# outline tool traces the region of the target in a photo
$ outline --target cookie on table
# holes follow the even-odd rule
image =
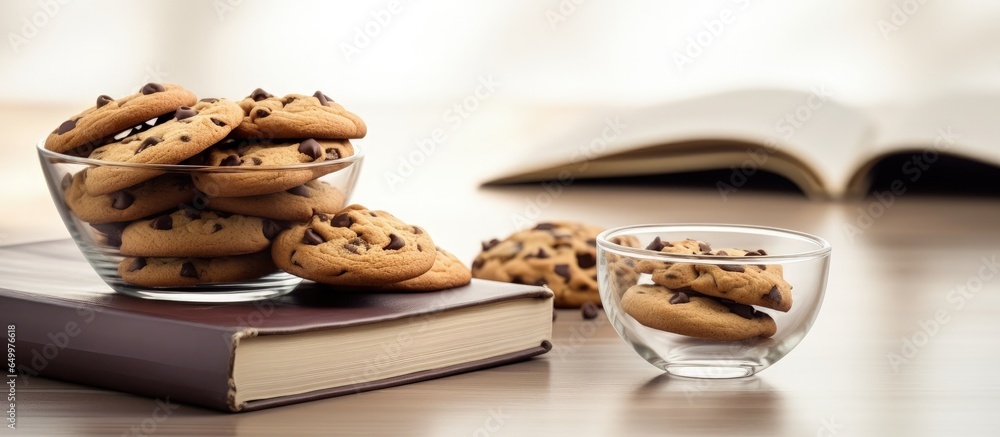
[[[354,155],[353,147],[348,140],[324,140],[307,139],[303,140],[277,140],[273,142],[257,144],[252,142],[235,141],[212,149],[188,163],[219,167],[257,168],[251,171],[241,172],[211,172],[197,173],[192,176],[197,187],[211,197],[234,197],[253,196],[281,192],[304,184],[325,174],[344,168],[347,164],[336,164],[304,167],[300,169],[266,171],[265,167],[294,165],[325,162]]]
[[[247,254],[263,251],[270,245],[272,239],[281,231],[281,227],[273,221],[256,217],[237,215],[230,215],[213,211],[202,211],[186,206],[172,213],[147,220],[135,221],[123,230],[120,254],[128,256],[153,257],[215,257]]]
[[[436,258],[431,269],[417,277],[400,282],[374,287],[362,287],[366,289],[384,291],[419,292],[436,291],[463,286],[470,283],[472,277],[469,268],[460,260],[452,254],[437,246]]]
[[[275,264],[284,271],[303,278],[331,285],[364,286],[382,285],[404,281],[422,275],[434,266],[437,252],[430,236],[421,228],[407,224],[387,212],[370,210],[360,205],[351,205],[334,215],[318,214],[307,223],[295,225],[280,234],[274,241],[272,254]]]
[[[225,138],[241,118],[242,111],[236,104],[223,99],[211,99],[199,102],[192,107],[176,108],[175,118],[147,130],[101,147],[92,152],[88,158],[108,162],[146,164],[177,164],[199,153]],[[111,165],[92,168],[86,184],[87,193],[94,195],[106,194],[135,185],[164,173],[158,170],[140,169]]]
[[[128,257],[119,263],[118,272],[122,279],[136,285],[148,287],[191,286],[205,284],[244,281],[258,278],[276,272],[277,268],[272,262],[269,251],[244,255],[212,258],[176,258]]]
[[[313,215],[320,213],[335,213],[344,207],[345,195],[342,191],[325,182],[314,180],[296,187],[276,193],[262,195],[242,197],[212,197],[206,199],[206,208],[234,214],[252,215],[281,221],[300,222],[308,221]]]
[[[621,304],[623,310],[641,324],[651,328],[697,338],[710,340],[731,341],[743,340],[759,337],[769,337],[775,334],[777,328],[773,319],[765,313],[757,311],[748,305],[726,302],[713,298],[669,289],[659,285],[635,285],[627,290],[622,297]]]
[[[792,307],[792,287],[783,277],[783,269],[781,265],[774,264],[770,265],[760,264],[751,265],[701,264],[688,264],[676,263],[669,268],[654,272],[652,279],[656,283],[671,288],[688,288],[707,295],[728,299],[740,303],[760,306],[786,312]],[[743,257],[764,255],[758,251],[749,251],[738,249],[726,248],[710,251],[708,255]]]
[[[60,153],[65,153],[82,146],[99,147],[107,138],[160,116],[174,111],[180,106],[194,105],[198,99],[193,93],[177,85],[167,84],[147,83],[136,93],[116,100],[103,94],[97,98],[95,106],[88,109],[64,122],[46,138],[45,149]]]
[[[188,176],[172,174],[160,176],[137,185],[107,194],[92,196],[87,193],[85,185],[90,169],[85,169],[75,175],[65,193],[65,199],[68,207],[78,219],[93,224],[100,224],[130,221],[146,217],[172,209],[193,199],[195,192],[192,184]]]
[[[496,239],[483,243],[483,250],[472,263],[472,275],[476,278],[533,285],[546,285],[555,293],[555,306],[561,308],[578,308],[586,302],[601,304],[597,282],[596,236],[604,230],[587,224],[568,222],[545,222],[528,229],[514,233],[502,241]]]
[[[360,117],[346,110],[319,90],[311,96],[296,94],[290,94],[283,97],[276,97],[259,88],[239,103],[246,116],[234,132],[234,138],[296,138],[351,139],[363,138],[366,134],[366,125]]]

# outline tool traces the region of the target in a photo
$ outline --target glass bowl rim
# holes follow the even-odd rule
[[[354,155],[334,160],[286,165],[245,167],[241,166],[226,167],[202,165],[162,164],[134,163],[107,161],[72,156],[49,150],[44,147],[45,140],[43,139],[36,144],[36,149],[41,157],[55,159],[70,163],[86,165],[93,167],[114,167],[187,173],[233,173],[262,171],[267,172],[287,170],[297,170],[312,169],[345,164],[353,164],[363,159],[365,152],[363,147],[359,146],[352,141],[351,144],[354,150]]]
[[[833,247],[823,238],[804,232],[775,227],[739,224],[709,223],[683,223],[661,224],[652,223],[615,227],[601,232],[596,239],[598,247],[604,250],[609,250],[619,255],[665,262],[697,262],[707,264],[732,264],[751,265],[806,261],[829,256]],[[731,256],[672,254],[648,250],[644,248],[624,246],[610,241],[610,239],[634,231],[647,228],[676,228],[676,232],[688,228],[692,231],[707,231],[737,233],[753,232],[778,237],[789,238],[817,245],[816,249],[788,254],[755,256]],[[664,232],[674,230],[668,229]]]

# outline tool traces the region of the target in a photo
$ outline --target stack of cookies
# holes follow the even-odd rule
[[[791,284],[784,280],[782,266],[774,264],[738,264],[672,263],[644,260],[636,264],[636,269],[641,273],[651,274],[654,284],[641,284],[630,287],[621,298],[622,309],[640,323],[648,327],[702,339],[731,341],[773,336],[777,328],[769,314],[756,310],[755,306],[786,312],[792,308]],[[673,242],[663,241],[658,237],[645,249],[670,254],[739,257],[765,256],[765,250],[713,249],[708,243],[691,239]]]
[[[542,222],[531,228],[516,232],[502,241],[495,239],[482,243],[482,251],[472,263],[472,275],[477,278],[523,284],[548,286],[554,292],[556,308],[579,308],[588,303],[601,305],[597,281],[596,237],[604,230],[598,227],[576,222]],[[634,247],[639,244],[632,236],[614,241],[618,244]]]

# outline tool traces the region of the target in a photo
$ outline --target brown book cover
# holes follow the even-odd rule
[[[552,294],[547,288],[476,280],[464,287],[429,293],[347,293],[305,283],[281,298],[238,304],[195,304],[144,300],[115,293],[96,275],[70,240],[0,247],[0,324],[15,331],[16,366],[26,381],[36,375],[199,405],[229,412],[247,411],[400,385],[514,362],[547,352],[551,347],[551,326],[533,343],[513,352],[375,379],[358,378],[355,383],[284,396],[236,402],[232,367],[241,339],[318,332],[433,317],[458,310],[526,299],[540,299],[551,305]],[[407,359],[407,351],[397,351],[386,359]]]

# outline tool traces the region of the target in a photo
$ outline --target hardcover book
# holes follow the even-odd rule
[[[464,287],[429,293],[352,293],[307,282],[281,298],[238,304],[198,304],[145,300],[115,293],[96,275],[70,240],[0,247],[0,324],[15,331],[15,364],[22,377],[42,376],[192,404],[229,412],[241,412],[395,386],[514,362],[547,352],[551,347],[552,294],[547,288],[477,280]]]

